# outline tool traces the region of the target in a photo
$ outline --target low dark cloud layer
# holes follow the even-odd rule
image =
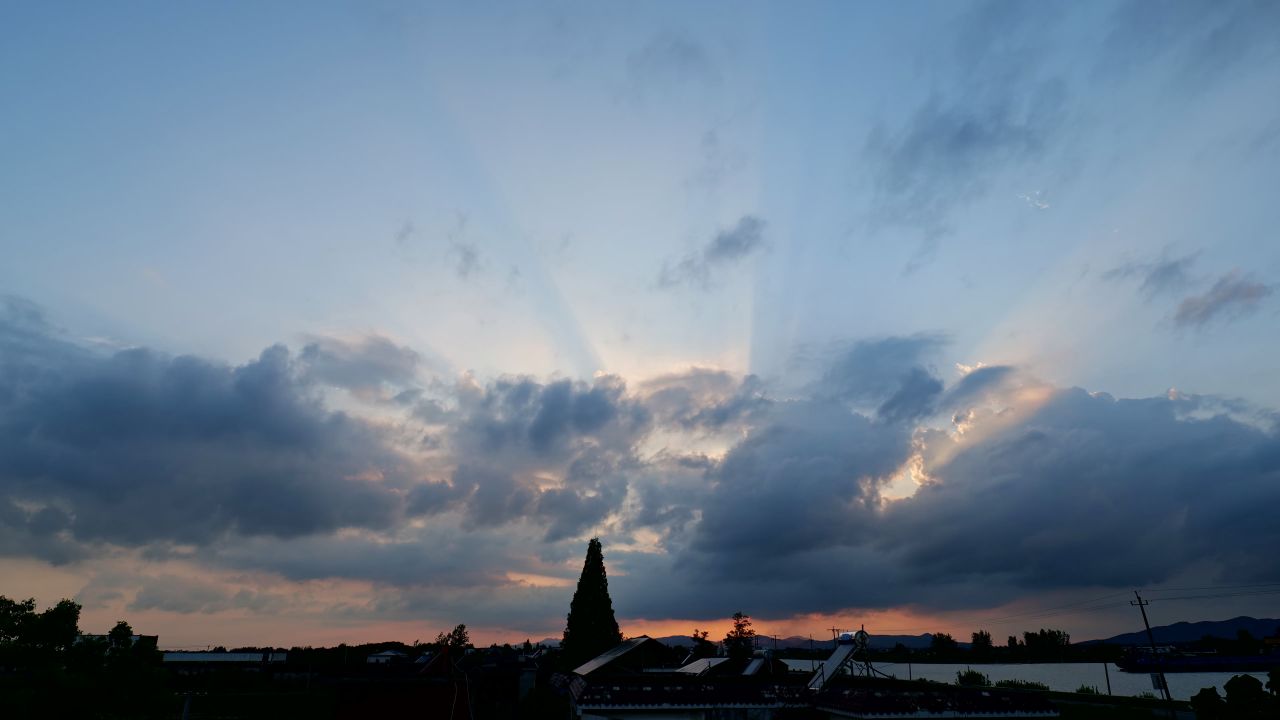
[[[734,227],[720,231],[698,252],[688,254],[678,261],[665,263],[659,275],[658,282],[659,287],[672,287],[682,285],[708,289],[712,286],[715,276],[721,269],[737,264],[752,254],[765,248],[764,232],[765,226],[763,219],[750,215],[744,215]]]
[[[1169,581],[1192,571],[1203,581],[1276,581],[1280,566],[1269,549],[1280,541],[1280,530],[1255,509],[1280,501],[1280,436],[1272,419],[1263,414],[1244,419],[1222,414],[1222,404],[1180,395],[1126,401],[1081,390],[1038,386],[1028,406],[960,412],[963,434],[938,430],[907,432],[837,407],[796,404],[771,422],[759,425],[707,474],[715,489],[706,499],[696,538],[672,557],[627,556],[629,570],[646,581],[619,581],[631,595],[628,611],[647,617],[670,613],[673,601],[651,587],[681,586],[680,606],[688,616],[724,613],[729,598],[748,597],[756,612],[765,617],[911,604],[928,610],[985,607],[1044,590],[1105,587],[1122,588]],[[929,481],[911,498],[885,502],[880,494],[888,474],[913,461]]]
[[[326,410],[295,371],[288,350],[278,346],[236,368],[188,356],[170,357],[141,348],[105,356],[90,354],[61,339],[26,308],[11,306],[0,322],[4,372],[0,378],[0,488],[8,498],[30,507],[27,529],[79,540],[136,545],[163,538],[202,544],[230,532],[286,537],[350,527],[387,527],[395,520],[397,500],[393,491],[361,477],[402,478],[406,463],[380,432],[360,419]]]
[[[629,388],[620,377],[545,381],[522,376],[414,387],[415,355],[393,343],[314,343],[296,357],[277,345],[239,367],[138,349],[100,355],[60,336],[34,305],[9,299],[0,329],[0,553],[66,564],[122,552],[187,570],[142,572],[131,586],[92,589],[140,611],[272,613],[289,604],[273,588],[253,588],[253,576],[284,584],[341,581],[373,584],[379,592],[336,610],[354,617],[403,618],[418,613],[466,612],[470,624],[557,620],[564,588],[530,586],[522,576],[571,581],[584,536],[601,533],[609,544],[616,606],[628,618],[722,616],[744,601],[760,617],[905,605],[934,610],[985,606],[1038,591],[1157,584],[1193,573],[1204,581],[1276,581],[1280,530],[1256,509],[1280,502],[1280,438],[1276,414],[1241,402],[1178,394],[1133,400],[1048,385],[1010,366],[979,366],[948,383],[933,367],[947,341],[929,333],[856,342],[839,348],[804,392],[781,396],[757,378],[704,368],[666,375]],[[374,382],[406,387],[398,423],[364,421],[325,407],[321,387],[361,387]],[[892,497],[908,476],[922,484],[910,497]],[[212,578],[240,573],[236,588],[223,588]]]

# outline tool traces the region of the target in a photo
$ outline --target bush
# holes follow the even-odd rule
[[[995,683],[996,687],[1013,689],[1028,690],[1047,691],[1051,689],[1044,683],[1014,679],[1009,680],[1002,680]]]
[[[1075,691],[1078,694],[1100,695],[1099,689],[1095,686],[1081,684]]]
[[[957,684],[963,686],[990,686],[991,682],[987,676],[981,672],[970,669],[962,671],[957,671]]]

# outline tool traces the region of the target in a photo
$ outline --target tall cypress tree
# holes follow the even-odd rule
[[[601,543],[597,538],[592,538],[589,543],[582,573],[572,600],[561,645],[562,656],[569,667],[575,667],[614,647],[622,641],[622,635],[614,615],[611,599],[609,595]]]

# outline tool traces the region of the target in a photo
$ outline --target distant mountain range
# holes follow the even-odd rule
[[[1157,644],[1170,644],[1196,641],[1206,636],[1230,639],[1234,639],[1240,630],[1246,630],[1256,638],[1274,636],[1280,628],[1280,619],[1260,619],[1244,616],[1218,621],[1181,622],[1151,628]],[[910,649],[921,649],[931,647],[932,635],[927,633],[919,635],[870,635],[870,647],[880,649],[891,649],[899,643]],[[777,639],[777,648],[824,648],[831,647],[831,638],[808,638],[801,635]],[[1092,644],[1141,645],[1149,643],[1145,630],[1117,635],[1109,638],[1085,641],[1077,644]],[[654,638],[669,646],[690,648],[693,644],[692,637],[680,635]],[[548,638],[540,641],[543,646],[558,647],[559,638]],[[762,647],[772,647],[772,638],[762,637],[760,641]],[[958,643],[962,647],[967,647],[969,643]]]
[[[1152,633],[1157,644],[1185,643],[1198,640],[1206,636],[1230,639],[1235,639],[1239,630],[1246,630],[1256,638],[1260,638],[1274,635],[1280,627],[1280,619],[1259,619],[1243,616],[1220,621],[1181,622],[1152,628]],[[1145,630],[1117,635],[1103,640],[1087,641],[1091,643],[1101,643],[1125,645],[1144,645],[1149,642]]]

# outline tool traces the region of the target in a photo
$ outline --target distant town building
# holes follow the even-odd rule
[[[285,663],[287,659],[287,652],[184,652],[168,651],[163,653],[163,662],[167,664],[216,664],[220,665],[271,664]]]
[[[1041,694],[1012,692],[994,688],[969,688],[845,674],[860,645],[836,643],[829,658],[795,671],[767,651],[740,658],[702,658],[679,667],[667,664],[672,656],[658,641],[642,636],[624,642],[576,668],[568,682],[573,717],[581,720],[666,719],[694,720],[727,718],[761,720],[782,717],[831,718],[1039,718],[1059,716],[1056,707]]]
[[[380,652],[372,654],[366,657],[366,663],[373,664],[386,664],[404,662],[407,658],[407,654],[393,650],[385,650]]]

